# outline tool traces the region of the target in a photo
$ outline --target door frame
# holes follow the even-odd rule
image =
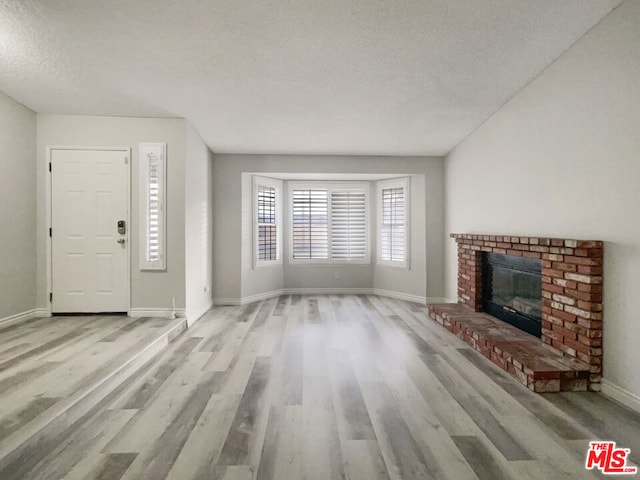
[[[131,184],[132,160],[131,147],[116,147],[82,146],[51,145],[46,147],[45,163],[44,167],[47,176],[45,196],[46,202],[46,213],[47,230],[45,234],[46,242],[46,285],[45,298],[47,314],[52,315],[52,305],[50,294],[52,293],[53,277],[53,270],[52,265],[53,261],[52,242],[52,238],[49,234],[49,230],[52,226],[52,171],[49,170],[49,164],[52,163],[52,156],[54,151],[75,151],[79,150],[96,151],[105,151],[122,152],[126,157],[126,206],[127,210],[125,218],[128,226],[128,240],[125,245],[127,250],[126,255],[126,291],[127,295],[126,306],[127,315],[131,309],[131,254],[132,250],[131,246],[132,240],[131,217]]]

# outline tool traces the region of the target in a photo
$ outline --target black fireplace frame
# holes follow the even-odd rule
[[[500,268],[508,269],[527,274],[531,274],[541,276],[542,266],[540,260],[530,258],[483,252],[482,257],[482,307],[485,312],[519,329],[537,337],[541,338],[542,334],[541,329],[541,317],[524,313],[515,309],[495,303],[491,301],[491,287],[493,268]],[[542,288],[540,294],[542,294]]]

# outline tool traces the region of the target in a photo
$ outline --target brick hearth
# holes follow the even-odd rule
[[[599,390],[602,368],[602,319],[603,245],[602,241],[530,237],[460,234],[451,234],[458,244],[458,300],[473,312],[482,312],[482,252],[489,252],[540,259],[542,263],[542,340],[526,334],[529,341],[533,344],[542,342],[551,346],[566,357],[575,359],[588,365],[588,389]],[[491,358],[495,363],[506,369],[502,362]]]
[[[587,390],[590,372],[587,364],[576,359],[567,357],[557,350],[534,337],[508,324],[485,313],[475,312],[463,304],[432,304],[428,306],[429,315],[435,320],[500,367],[508,372],[524,385],[535,392],[582,391]]]

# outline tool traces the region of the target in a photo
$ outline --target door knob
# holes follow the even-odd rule
[[[117,244],[118,243],[122,245],[125,243],[125,239],[123,238],[121,238],[117,240]]]

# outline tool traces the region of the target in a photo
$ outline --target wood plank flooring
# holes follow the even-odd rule
[[[324,479],[581,479],[602,477],[583,468],[589,440],[612,440],[629,449],[635,463],[640,456],[640,416],[596,393],[534,394],[427,317],[424,306],[376,296],[311,296],[291,295],[237,307],[217,307],[103,399],[97,407],[55,436],[54,448],[24,454],[38,460],[25,467],[16,462],[0,469],[0,478],[57,479],[271,479],[275,480]],[[62,385],[40,385],[38,398],[25,402],[41,374],[58,368],[78,336],[92,336],[91,326],[50,339],[39,330],[45,325],[35,321],[27,325],[56,354],[38,360],[21,335],[8,335],[0,350],[0,368],[18,368],[14,376],[0,377],[0,434],[11,431],[82,383],[82,379]],[[100,337],[113,349],[129,348],[118,344],[131,334],[122,327]],[[90,375],[91,368],[79,366],[84,375]],[[107,365],[93,364],[95,372]]]

